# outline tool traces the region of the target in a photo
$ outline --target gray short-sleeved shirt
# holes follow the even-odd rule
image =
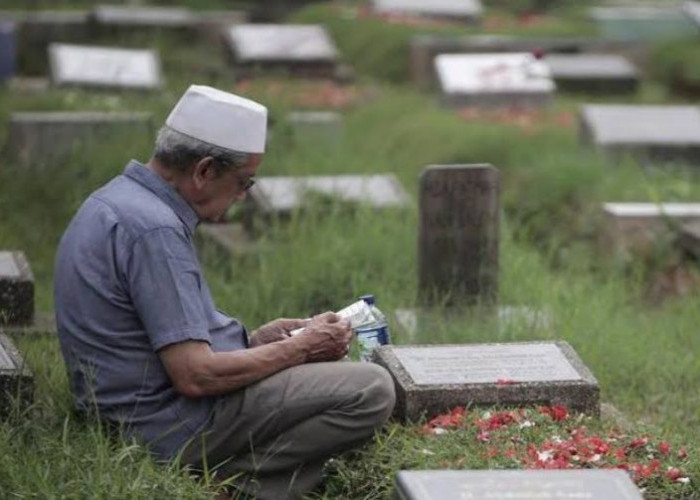
[[[97,408],[102,418],[124,424],[128,434],[145,441],[156,455],[164,459],[172,457],[209,419],[215,398],[186,398],[175,391],[157,353],[163,347],[191,339],[209,342],[215,352],[247,348],[247,334],[240,323],[217,310],[201,271],[193,244],[193,233],[198,222],[197,215],[184,199],[156,173],[133,160],[122,174],[91,195],[84,203],[65,232],[58,248],[54,281],[55,302],[60,344],[69,371],[71,387],[79,409]]]

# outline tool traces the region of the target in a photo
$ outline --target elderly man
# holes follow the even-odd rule
[[[320,480],[322,465],[328,457],[365,441],[386,421],[394,405],[393,383],[385,370],[369,363],[335,362],[345,356],[352,335],[348,322],[329,312],[310,319],[277,319],[248,334],[242,323],[217,311],[191,241],[198,221],[219,221],[231,205],[244,199],[255,178],[265,145],[267,109],[259,104],[209,87],[191,86],[171,113],[157,138],[154,154],[146,165],[131,160],[123,173],[87,198],[64,234],[57,252],[54,291],[60,342],[78,410],[91,411],[145,443],[157,457],[166,461],[181,453],[185,462],[196,467],[217,466],[219,478],[240,475],[239,488],[262,499],[295,498],[313,489]],[[303,333],[291,337],[289,331],[305,326]]]

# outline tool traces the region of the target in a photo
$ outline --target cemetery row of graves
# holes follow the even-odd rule
[[[393,345],[376,351],[374,360],[392,372],[398,396],[394,422],[369,445],[334,462],[323,498],[444,498],[528,495],[533,498],[697,498],[700,467],[695,436],[700,419],[696,330],[700,289],[700,185],[694,168],[700,159],[700,107],[655,76],[653,51],[669,38],[700,39],[697,2],[648,7],[596,5],[586,14],[593,25],[557,38],[536,33],[580,24],[581,7],[545,10],[545,2],[532,2],[535,15],[465,1],[456,11],[447,1],[435,12],[421,2],[379,1],[367,3],[322,3],[299,10],[283,20],[258,22],[243,10],[200,11],[183,7],[92,6],[79,11],[0,11],[0,135],[4,140],[0,165],[0,450],[0,495],[80,497],[86,493],[123,498],[205,498],[224,487],[208,474],[194,482],[187,471],[153,463],[142,448],[110,439],[97,423],[76,420],[53,322],[51,284],[54,251],[65,226],[88,194],[121,171],[129,159],[148,160],[156,130],[189,83],[207,84],[255,99],[271,107],[268,152],[255,186],[223,221],[198,226],[198,252],[219,307],[253,327],[275,317],[298,317],[341,308],[363,293],[373,293],[390,317]],[[495,36],[488,28],[504,16],[525,34]],[[391,50],[369,52],[383,36]]]

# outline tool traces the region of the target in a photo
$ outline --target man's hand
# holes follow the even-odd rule
[[[251,348],[283,340],[290,338],[290,332],[295,329],[304,327],[311,321],[307,319],[297,319],[279,318],[262,325],[251,334],[250,343]]]
[[[307,323],[303,332],[293,337],[291,341],[299,344],[306,354],[306,362],[336,361],[347,355],[349,343],[352,337],[352,332],[349,321],[331,312],[327,312],[315,317]]]

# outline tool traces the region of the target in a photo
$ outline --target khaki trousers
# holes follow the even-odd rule
[[[201,470],[205,463],[222,479],[236,477],[236,487],[261,500],[298,499],[320,483],[323,463],[331,456],[351,448],[369,439],[386,421],[393,410],[395,398],[393,381],[387,371],[375,364],[350,362],[304,364],[279,372],[259,382],[220,398],[215,407],[212,419],[201,435],[196,437],[183,451],[183,462]]]

